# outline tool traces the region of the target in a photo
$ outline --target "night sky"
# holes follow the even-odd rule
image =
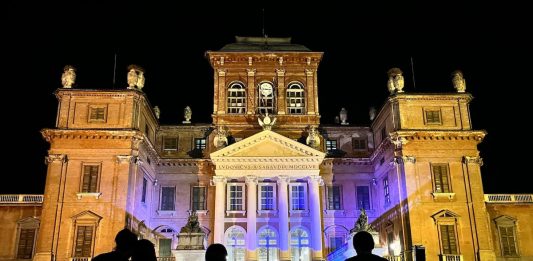
[[[396,4],[378,7],[348,6],[322,6],[310,7],[310,3],[289,9],[281,5],[265,7],[265,32],[270,37],[292,37],[294,43],[302,44],[314,51],[324,51],[324,57],[318,72],[320,109],[323,123],[331,123],[342,107],[348,109],[348,122],[359,125],[369,125],[368,110],[370,106],[381,107],[388,96],[386,85],[388,68],[399,67],[404,71],[407,92],[454,92],[449,74],[456,69],[463,70],[468,90],[475,98],[471,104],[471,113],[474,129],[485,129],[489,134],[479,147],[485,164],[481,169],[486,193],[533,193],[533,189],[524,182],[530,171],[527,152],[532,146],[529,128],[523,126],[530,124],[531,56],[531,22],[515,11],[520,7],[482,5],[474,6],[454,5],[446,1],[442,6],[408,6]],[[7,22],[3,22],[1,61],[4,69],[1,84],[4,98],[2,103],[4,150],[4,181],[0,185],[0,193],[43,193],[46,170],[44,159],[48,146],[39,133],[40,129],[54,127],[57,105],[53,92],[61,86],[60,76],[64,65],[71,64],[77,68],[77,89],[125,89],[127,68],[132,62],[146,68],[145,91],[152,104],[161,107],[161,124],[175,124],[182,121],[183,108],[188,105],[193,109],[192,122],[211,123],[213,87],[213,73],[204,55],[206,50],[217,50],[234,40],[234,36],[262,36],[262,6],[245,10],[229,8],[186,8],[176,3],[158,6],[136,3],[116,5],[51,4],[47,2],[36,4],[6,4]],[[117,54],[116,83],[113,87],[114,54]],[[416,90],[412,81],[411,56],[414,62]]]

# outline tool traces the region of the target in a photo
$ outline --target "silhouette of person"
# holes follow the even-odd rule
[[[205,256],[205,261],[226,261],[227,256],[228,254],[226,249],[224,245],[216,243],[217,244],[212,244],[207,248]]]
[[[157,261],[154,244],[150,241],[146,239],[142,239],[137,242],[137,243],[134,250],[133,249],[133,254],[131,260],[134,261]]]
[[[137,243],[137,236],[132,232],[126,228],[118,232],[115,238],[116,247],[113,251],[106,253],[101,254],[92,259],[94,261],[106,261],[110,260],[115,261],[128,261],[132,255],[132,251],[135,247]]]
[[[360,231],[355,234],[353,238],[353,245],[357,253],[357,255],[353,257],[347,259],[344,261],[387,261],[387,259],[380,257],[371,253],[374,247],[374,242],[373,238],[371,234],[365,231]]]

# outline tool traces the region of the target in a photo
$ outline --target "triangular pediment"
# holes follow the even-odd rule
[[[265,130],[252,136],[242,140],[218,151],[211,153],[211,158],[230,157],[282,157],[319,157],[324,158],[325,154],[317,150],[305,145],[291,139],[272,131]]]

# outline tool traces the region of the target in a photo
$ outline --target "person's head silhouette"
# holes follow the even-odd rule
[[[124,252],[128,252],[132,249],[133,249],[137,242],[137,236],[127,228],[124,228],[124,229],[118,232],[115,238],[116,246],[115,250],[118,251]]]
[[[365,231],[361,231],[357,233],[356,233],[353,238],[353,245],[358,255],[368,253],[366,254],[370,254],[374,248],[374,242],[373,238],[371,234]]]
[[[137,242],[137,243],[134,250],[133,249],[132,261],[157,261],[154,244],[150,241],[146,239],[142,239]]]
[[[225,261],[227,257],[227,251],[224,245],[216,243],[217,244],[212,244],[207,248],[205,256],[205,261]]]

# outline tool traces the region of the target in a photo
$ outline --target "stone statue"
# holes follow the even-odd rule
[[[339,115],[340,117],[341,125],[348,125],[349,123],[347,121],[347,110],[344,108],[342,108]]]
[[[391,95],[395,93],[393,92],[401,93],[403,92],[404,84],[404,79],[402,75],[403,72],[398,68],[391,68],[387,73],[389,77],[387,84],[388,89]]]
[[[214,138],[214,143],[216,148],[221,148],[227,145],[228,143],[227,135],[228,133],[224,126],[219,126],[216,132],[216,136]]]
[[[365,209],[362,208],[361,211],[360,215],[358,219],[355,224],[355,227],[349,231],[352,233],[353,232],[365,231],[369,232],[373,232],[375,231],[371,225],[369,224],[368,223],[368,217],[367,217]]]
[[[157,106],[156,106],[153,108],[154,112],[154,113],[157,119],[161,118],[160,117],[160,108]]]
[[[139,90],[142,90],[143,86],[144,88],[145,80],[144,73],[143,71],[139,71],[138,75],[138,79],[136,85]]]
[[[275,124],[276,120],[276,118],[275,118],[271,121],[270,117],[268,115],[268,111],[265,115],[265,116],[262,121],[261,118],[258,117],[258,120],[259,124],[263,129],[264,130],[271,130],[272,126]]]
[[[455,89],[460,93],[464,93],[466,89],[466,84],[465,80],[461,71],[457,70],[452,73],[452,81]]]
[[[61,78],[63,88],[72,88],[73,84],[74,85],[76,78],[76,72],[75,74],[76,69],[72,66],[70,65],[66,65],[63,70],[63,72]]]
[[[128,72],[127,77],[128,89],[133,89],[138,88],[136,89],[141,90],[144,86],[145,81],[144,74],[144,69],[139,66],[135,65],[131,65],[129,66],[128,67]]]
[[[311,147],[314,148],[318,148],[320,145],[320,137],[317,131],[315,126],[310,126],[308,132],[308,136],[306,139],[306,144]]]
[[[198,217],[196,211],[192,210],[191,210],[189,215],[187,225],[181,228],[180,233],[203,233],[199,225]]]
[[[374,119],[376,115],[376,111],[375,107],[370,107],[369,114],[370,119],[371,121],[374,120]]]
[[[190,121],[192,117],[192,111],[190,107],[188,106],[186,106],[184,110],[184,115],[185,121],[183,121],[183,123],[187,123],[188,124],[192,122]]]
[[[335,116],[334,121],[335,124],[339,124],[340,123],[340,119],[339,116]]]
[[[178,234],[178,245],[176,250],[201,250],[205,249],[204,243],[205,239],[205,233],[200,227],[198,217],[196,211],[191,210],[188,218],[187,224],[182,228]],[[194,258],[191,260],[200,260],[195,258]],[[192,256],[188,255],[189,259]]]

